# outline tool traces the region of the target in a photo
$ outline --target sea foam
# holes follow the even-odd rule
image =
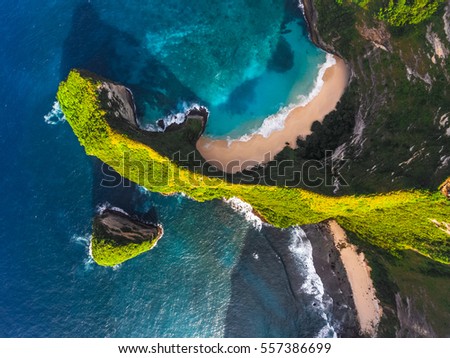
[[[70,239],[71,242],[78,244],[85,247],[88,247],[91,239],[91,235],[90,234],[82,235],[78,235],[74,234]]]
[[[307,238],[306,234],[300,226],[294,226],[288,229],[290,233],[290,240],[288,248],[294,257],[297,264],[301,272],[305,275],[303,283],[301,287],[301,291],[313,297],[314,301],[314,306],[317,311],[324,320],[325,324],[318,333],[316,337],[324,337],[337,336],[333,327],[332,327],[330,319],[325,312],[329,312],[332,304],[332,299],[325,295],[325,292],[323,284],[315,269],[313,260],[312,247],[311,243]]]
[[[262,230],[263,222],[256,214],[255,216],[252,206],[249,204],[236,197],[231,197],[233,198],[223,200],[236,212],[244,216],[247,221],[250,222],[258,231]]]
[[[157,123],[161,121],[163,124],[163,128],[157,124],[149,124],[141,125],[141,128],[147,131],[156,132],[164,132],[170,125],[175,124],[181,124],[185,122],[188,113],[193,110],[198,110],[204,107],[196,103],[181,102],[177,107],[177,109],[170,114],[165,117],[159,119],[155,122]]]
[[[301,292],[312,296],[314,303],[313,307],[319,314],[324,321],[324,325],[317,334],[317,338],[326,337],[336,337],[336,333],[327,314],[330,310],[332,303],[331,298],[326,295],[323,284],[315,269],[313,260],[312,247],[311,243],[307,238],[306,234],[300,226],[294,226],[287,229],[290,235],[290,239],[288,247],[294,258],[299,271],[304,275],[304,281],[300,288]],[[258,230],[261,230],[264,224],[262,220],[255,214],[251,205],[236,197],[223,200],[235,211],[240,214]],[[253,259],[258,260],[260,255],[253,253]]]
[[[73,235],[70,240],[72,242],[78,245],[80,245],[84,248],[86,255],[86,256],[83,260],[83,271],[90,271],[94,268],[95,264],[95,261],[93,260],[92,253],[92,235],[90,234],[86,234],[84,235]]]
[[[97,213],[101,215],[106,210],[110,210],[114,211],[119,212],[125,215],[130,216],[126,211],[118,207],[116,207],[112,206],[109,202],[105,202],[103,203],[98,205],[96,208]]]
[[[237,139],[227,138],[228,145],[235,141],[248,141],[255,135],[261,135],[265,138],[267,138],[274,132],[284,129],[286,119],[292,110],[298,107],[304,107],[316,97],[320,92],[324,84],[323,78],[326,71],[328,69],[336,64],[336,58],[331,54],[327,53],[325,62],[318,66],[319,70],[313,88],[308,95],[301,95],[297,96],[296,101],[286,106],[280,108],[278,112],[265,118],[263,122],[259,128],[253,132],[244,134]],[[141,128],[148,131],[159,132],[164,132],[171,124],[181,124],[186,120],[186,116],[191,110],[203,108],[207,110],[207,108],[196,103],[181,102],[175,111],[167,116],[159,119],[157,121],[162,121],[163,125],[162,127],[156,124],[151,124],[141,125]]]
[[[301,95],[297,96],[297,101],[281,108],[278,112],[265,118],[261,126],[255,131],[244,135],[237,139],[227,138],[228,145],[235,141],[248,141],[255,135],[261,135],[265,138],[267,138],[274,132],[284,129],[285,121],[292,110],[298,107],[304,107],[316,97],[320,92],[324,84],[323,78],[326,71],[328,69],[336,64],[336,59],[332,54],[326,53],[326,61],[321,65],[319,65],[319,70],[312,91],[307,95]]]
[[[52,108],[49,113],[47,113],[44,117],[45,123],[52,125],[55,125],[66,121],[66,119],[63,113],[59,103],[60,102],[56,101],[53,104]]]

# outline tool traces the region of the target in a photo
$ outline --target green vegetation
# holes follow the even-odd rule
[[[345,59],[354,74],[349,88],[342,98],[343,104],[336,113],[329,113],[330,125],[315,126],[311,138],[300,142],[300,148],[294,151],[287,147],[281,156],[295,160],[297,170],[302,166],[304,159],[321,157],[324,150],[333,150],[344,140],[346,144],[344,158],[349,161],[333,163],[349,186],[340,188],[339,194],[367,194],[419,188],[433,190],[449,176],[449,169],[442,161],[443,153],[450,153],[450,142],[435,120],[450,111],[450,88],[448,84],[450,73],[450,57],[439,59],[426,38],[428,27],[438,35],[442,43],[448,48],[443,17],[445,7],[441,5],[428,20],[416,25],[399,27],[388,26],[374,18],[383,2],[373,0],[368,2],[365,8],[346,0],[340,6],[337,2],[326,0],[313,0],[317,14],[317,29],[324,46]],[[358,120],[361,135],[360,140],[352,143],[344,134],[338,142],[332,131],[344,120],[344,128],[352,117]],[[323,194],[332,194],[325,188],[317,188]]]
[[[326,150],[334,150],[340,145],[346,143],[351,137],[353,130],[355,119],[355,114],[358,108],[355,98],[354,87],[350,85],[337,105],[335,110],[326,115],[322,122],[315,121],[311,128],[312,133],[304,139],[300,138],[297,141],[298,148],[296,151],[298,156],[305,159],[324,159]]]
[[[406,25],[413,25],[418,24],[430,18],[437,10],[440,5],[446,1],[444,0],[347,0],[336,0],[338,4],[342,5],[346,2],[349,3],[351,2],[356,4],[365,9],[371,9],[375,17],[381,20],[387,21],[390,25],[399,27]]]
[[[437,337],[448,337],[450,334],[450,327],[448,323],[450,319],[450,296],[447,294],[450,290],[450,267],[429,260],[411,251],[402,253],[401,259],[397,260],[387,261],[386,266],[391,278],[398,286],[404,300],[408,298],[413,309],[419,317],[423,317],[426,321],[433,329]],[[408,335],[417,336],[422,332],[407,332],[416,327],[411,327],[403,334]]]
[[[394,253],[400,250],[413,249],[437,261],[450,263],[450,236],[435,223],[446,223],[450,214],[450,204],[440,192],[417,191],[399,191],[381,195],[361,196],[328,197],[297,188],[292,188],[256,185],[233,184],[217,178],[210,178],[180,167],[148,146],[129,137],[127,133],[113,130],[107,121],[108,114],[106,105],[101,100],[103,95],[100,81],[74,70],[69,75],[68,79],[60,84],[57,97],[66,118],[87,154],[95,156],[112,167],[123,176],[154,192],[165,194],[183,193],[198,201],[236,197],[252,205],[255,211],[269,223],[278,227],[316,223],[333,217],[346,229],[355,233],[363,240]]]
[[[380,9],[378,15],[378,19],[385,20],[390,24],[394,26],[402,26],[412,24],[418,24],[432,16],[436,11],[441,3],[442,3],[446,0],[416,0],[412,1],[402,0],[390,0],[388,5],[385,7]]]
[[[352,116],[363,120],[364,128],[360,143],[353,145],[346,141],[345,159],[350,159],[346,164],[338,165],[340,173],[350,185],[346,188],[341,188],[339,193],[376,193],[393,191],[406,188],[426,188],[433,190],[449,176],[449,167],[442,164],[443,153],[450,153],[450,142],[436,124],[435,119],[450,111],[448,78],[450,73],[450,58],[433,60],[435,52],[426,39],[428,29],[436,33],[444,45],[448,48],[445,31],[443,1],[431,1],[426,3],[440,4],[434,13],[428,8],[421,14],[399,5],[417,6],[420,2],[412,1],[367,0],[363,1],[340,0],[341,4],[327,0],[313,0],[317,14],[317,29],[324,44],[346,60],[355,75],[352,79],[351,86],[341,100],[357,106]],[[449,266],[441,264],[410,250],[406,250],[390,255],[377,240],[368,240],[347,230],[349,237],[364,253],[372,269],[371,276],[383,307],[383,316],[378,332],[379,337],[407,336],[409,327],[401,327],[397,315],[396,294],[400,294],[403,304],[408,298],[412,315],[418,317],[429,323],[438,337],[449,337],[450,304],[448,294],[450,287],[450,277]],[[320,157],[324,149],[335,149],[336,143],[329,139],[326,128],[317,127],[317,133],[304,141],[301,148],[294,151],[285,149],[285,153],[300,163],[302,157]],[[395,220],[379,217],[376,221],[371,214],[368,218],[374,226],[395,224]],[[398,218],[398,225],[406,226],[414,220],[407,212],[415,209],[414,204],[404,211],[405,219]],[[388,9],[391,3],[392,21],[386,17],[379,22],[383,9]],[[435,246],[448,248],[448,238],[442,242],[436,241]],[[397,18],[407,22],[401,26],[394,26]],[[339,113],[330,114],[330,120],[337,120]],[[341,116],[348,117],[345,112],[352,108],[346,105]],[[410,336],[421,336],[423,332],[410,332]],[[448,218],[448,208],[444,208],[445,214]],[[391,240],[398,240],[393,233]],[[375,44],[385,46],[377,49]],[[410,246],[415,249],[417,242]],[[403,17],[393,17],[403,13]],[[417,159],[410,160],[415,154]]]
[[[96,263],[102,266],[115,266],[124,262],[152,249],[161,237],[163,233],[162,228],[145,224],[139,222],[135,222],[127,216],[119,213],[109,212],[106,214],[97,215],[94,219],[93,224],[93,233],[91,243],[91,253],[92,257]]]
[[[151,241],[146,241],[138,244],[132,243],[125,245],[119,245],[112,242],[110,240],[99,237],[94,232],[91,244],[92,256],[97,264],[103,266],[112,267],[120,264],[152,249],[155,245],[159,238],[156,238]]]
[[[380,300],[384,310],[382,320],[378,332],[378,337],[420,337],[425,335],[427,328],[431,327],[434,334],[438,337],[448,337],[450,333],[450,327],[448,323],[450,319],[450,297],[447,293],[450,289],[450,266],[433,261],[415,252],[405,250],[395,257],[378,248],[371,245],[361,240],[354,234],[348,233],[351,242],[357,245],[363,252],[372,270],[371,275],[377,292],[377,296]],[[396,299],[397,294],[400,294],[404,306],[409,307],[411,321],[400,324],[396,313],[398,309]],[[405,302],[407,298],[410,302]]]

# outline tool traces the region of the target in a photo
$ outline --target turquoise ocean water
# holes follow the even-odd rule
[[[331,335],[329,306],[311,266],[310,250],[307,239],[297,230],[258,230],[221,200],[199,204],[181,196],[163,197],[134,186],[112,189],[100,188],[100,163],[85,154],[67,123],[52,117],[46,122],[43,117],[51,110],[58,84],[73,67],[81,67],[125,84],[133,90],[143,125],[195,103],[207,105],[211,113],[209,135],[238,137],[259,126],[266,117],[313,89],[318,66],[325,61],[325,55],[309,42],[303,20],[295,2],[279,0],[179,1],[34,0],[0,1],[0,48],[1,107],[0,138],[2,174],[0,184],[2,203],[0,219],[0,336],[5,337],[179,337],[252,336],[283,337]],[[89,258],[88,249],[92,215],[105,203],[138,215],[150,214],[165,227],[165,235],[154,250],[113,269],[99,267]]]

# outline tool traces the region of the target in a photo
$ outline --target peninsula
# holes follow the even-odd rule
[[[284,227],[314,223],[333,218],[346,230],[356,233],[361,239],[392,252],[400,250],[411,249],[440,262],[450,263],[449,235],[445,228],[450,214],[450,206],[446,197],[436,188],[435,192],[419,190],[398,191],[379,195],[330,197],[317,194],[304,189],[256,185],[233,184],[219,178],[211,178],[179,166],[150,147],[134,138],[145,135],[137,128],[128,132],[119,132],[116,121],[131,123],[130,118],[126,119],[120,117],[124,105],[131,106],[129,99],[110,95],[108,91],[108,82],[86,72],[73,70],[69,75],[67,80],[61,83],[57,97],[66,118],[87,154],[95,156],[112,167],[123,176],[152,191],[168,195],[182,193],[198,201],[236,197],[252,206],[254,211],[268,223],[278,227]]]

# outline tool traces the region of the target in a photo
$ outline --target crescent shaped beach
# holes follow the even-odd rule
[[[292,148],[296,148],[296,141],[298,137],[305,137],[311,133],[311,126],[316,121],[322,121],[327,114],[334,110],[345,90],[349,79],[349,71],[345,63],[341,58],[334,56],[335,64],[326,69],[322,76],[323,85],[317,95],[310,101],[304,105],[297,106],[290,110],[285,120],[284,127],[273,132],[267,137],[260,134],[254,134],[247,140],[231,140],[221,139],[217,140],[203,135],[197,142],[197,149],[206,161],[223,171],[229,173],[235,173],[250,167],[270,161],[289,143]]]

